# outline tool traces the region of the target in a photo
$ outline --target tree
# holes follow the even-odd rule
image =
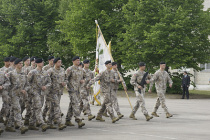
[[[118,51],[117,43],[118,39],[117,35],[122,31],[124,20],[122,11],[122,7],[128,0],[102,0],[104,1],[98,0],[78,0],[76,1],[70,1],[67,9],[66,14],[61,14],[65,17],[58,22],[61,33],[65,34],[65,38],[70,42],[71,46],[69,49],[75,54],[83,57],[83,59],[90,58],[93,65],[95,60],[96,32],[96,27],[94,21],[98,20],[100,26],[105,37],[106,41],[112,40],[112,46],[114,54],[114,58],[116,58]],[[66,8],[66,4],[62,4]]]
[[[58,8],[59,0],[26,0],[28,1],[22,0],[0,0],[1,9],[0,12],[1,23],[0,24],[0,37],[1,39],[0,44],[0,48],[5,52],[2,56],[8,56],[13,55],[19,57],[23,57],[27,55],[33,56],[31,55],[39,56],[45,58],[49,55],[47,42],[48,36],[54,29],[56,24],[55,21],[58,20]]]
[[[124,27],[126,31],[121,37],[123,41],[122,41],[120,49],[123,54],[121,58],[126,69],[127,70],[136,68],[138,62],[143,61],[147,63],[149,68],[153,68],[158,65],[160,61],[166,61],[167,65],[173,68],[179,68],[186,67],[193,68],[199,71],[198,63],[204,63],[209,62],[210,58],[210,45],[209,41],[208,36],[210,32],[210,16],[209,11],[203,11],[203,0],[137,0],[130,0],[123,8],[124,16],[126,20]],[[126,59],[122,59],[126,55]]]

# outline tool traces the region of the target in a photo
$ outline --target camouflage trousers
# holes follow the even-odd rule
[[[81,114],[80,109],[80,99],[78,97],[79,92],[69,92],[70,103],[69,104],[68,111],[67,109],[66,121],[70,121],[74,115],[75,119],[81,119],[80,114]]]
[[[26,95],[22,95],[20,102],[21,106],[21,115],[25,109],[26,110],[25,119],[28,119],[29,121],[30,117],[31,113],[32,115],[31,110],[32,102],[31,93],[30,92]]]
[[[81,110],[82,110],[88,114],[86,115],[91,115],[91,113],[89,101],[90,90],[83,89],[81,92],[81,100],[83,105]]]
[[[22,93],[12,92],[11,93],[10,97],[11,99],[11,105],[9,118],[7,124],[8,127],[11,127],[12,126],[14,121],[15,121],[17,125],[21,127],[23,126],[23,122],[21,114],[21,108],[20,101],[22,97]]]
[[[59,124],[61,124],[61,116],[60,101],[59,91],[55,92],[57,91],[52,91],[51,93],[50,91],[49,98],[49,103],[50,101],[49,108],[49,112],[47,113],[48,115],[48,124],[53,124],[53,121],[55,121]]]
[[[146,111],[145,102],[144,96],[145,94],[145,89],[143,89],[142,91],[141,89],[141,94],[137,91],[135,91],[136,97],[136,102],[134,107],[132,111],[133,111],[134,115],[136,113],[140,106],[141,108],[141,110],[144,115],[147,115],[148,113],[147,109]]]
[[[0,113],[0,117],[4,117],[8,118],[9,117],[11,104],[11,99],[9,95],[9,92],[5,90],[4,89],[1,93],[2,97],[2,103],[3,101],[2,107]]]
[[[42,113],[42,104],[43,106],[42,100],[43,94],[42,96],[40,91],[34,91],[32,95],[32,106],[33,110],[29,120],[29,124],[31,125],[35,125],[37,121],[38,124],[45,124],[43,120]]]
[[[153,113],[154,112],[157,112],[158,109],[160,105],[161,105],[165,112],[168,113],[168,109],[165,102],[165,94],[166,90],[157,90],[157,94],[158,98],[157,97],[156,103],[154,109]]]
[[[119,116],[121,114],[120,111],[119,105],[117,97],[117,92],[118,90],[117,89],[113,89],[112,91],[111,98],[112,106]]]
[[[112,96],[110,92],[109,93],[107,92],[103,93],[101,93],[101,96],[103,96],[103,101],[101,105],[101,108],[98,113],[98,115],[100,118],[105,111],[106,109],[107,111],[109,114],[109,115],[111,118],[112,120],[115,116],[114,115],[112,104],[111,97]]]

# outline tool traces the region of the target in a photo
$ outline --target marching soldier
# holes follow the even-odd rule
[[[111,95],[112,105],[113,107],[117,113],[118,117],[121,119],[123,117],[125,116],[121,114],[119,107],[117,96],[117,92],[119,87],[119,83],[123,82],[124,86],[124,90],[127,91],[125,81],[119,77],[117,68],[117,64],[116,62],[112,62],[112,70],[114,74],[114,83],[110,85],[112,85],[112,97]]]
[[[101,92],[104,98],[104,100],[99,111],[97,115],[96,120],[103,121],[101,122],[105,121],[102,117],[102,115],[106,109],[109,114],[110,118],[112,119],[112,123],[114,123],[120,119],[118,118],[116,118],[113,111],[111,97],[112,97],[111,93],[112,95],[111,83],[112,85],[114,81],[115,82],[114,78],[114,74],[111,70],[112,67],[111,60],[107,61],[106,60],[105,64],[107,68],[106,70],[100,73],[93,79],[88,83],[87,88],[90,88],[90,85],[94,84],[95,82],[100,80],[100,84]]]
[[[76,117],[75,118],[75,120],[78,124],[79,129],[80,128],[86,124],[84,123],[83,123],[81,118],[80,117],[80,101],[78,97],[79,92],[80,94],[80,90],[81,84],[83,84],[85,81],[85,73],[83,69],[79,67],[80,62],[80,58],[77,56],[76,56],[72,58],[73,64],[74,65],[68,68],[67,69],[65,73],[66,74],[65,79],[67,84],[67,88],[69,95],[70,101],[67,114],[66,117],[66,123],[64,123],[68,126],[73,126],[75,125],[71,123],[72,116]]]
[[[160,105],[161,103],[161,105],[164,110],[166,114],[166,118],[169,118],[173,116],[173,115],[169,113],[168,109],[165,102],[165,95],[167,86],[167,82],[169,83],[169,87],[171,88],[173,83],[169,75],[165,70],[166,64],[165,62],[160,62],[160,69],[156,71],[151,80],[149,81],[151,82],[149,91],[150,93],[154,82],[155,82],[155,85],[158,97],[155,105],[154,110],[152,113],[153,116],[158,117],[160,116],[156,113]]]
[[[4,95],[2,95],[2,100],[3,102],[0,114],[0,123],[4,123],[3,115],[4,116],[7,118],[8,118],[10,106],[10,99],[8,91],[8,87],[7,90],[4,90]],[[4,60],[4,68],[3,66],[0,70],[1,72],[2,77],[1,81],[2,80],[1,82],[3,82],[4,76],[2,74],[4,74],[8,73],[9,68],[10,64],[10,57],[6,57]],[[3,94],[3,91],[2,92]]]
[[[29,86],[27,79],[27,75],[22,71],[23,63],[21,59],[17,58],[14,62],[15,68],[14,70],[9,72],[7,75],[11,83],[10,98],[11,96],[11,105],[12,107],[10,113],[9,119],[6,127],[5,130],[10,132],[14,132],[16,131],[12,128],[13,122],[13,118],[16,124],[16,128],[20,128],[21,134],[24,134],[27,130],[28,132],[28,128],[24,126],[21,114],[21,110],[20,101],[22,97],[23,94],[27,95],[26,94],[30,87]]]
[[[41,100],[44,91],[48,89],[51,85],[51,81],[49,76],[48,73],[42,70],[43,64],[44,66],[43,59],[39,58],[38,57],[35,61],[37,68],[33,70],[30,71],[28,75],[28,80],[30,84],[32,92],[32,96],[33,108],[32,106],[33,110],[31,117],[30,115],[29,125],[29,129],[32,130],[38,130],[37,126],[38,127],[41,126],[43,132],[44,132],[51,127],[50,126],[46,124],[43,120],[42,113],[42,98]],[[35,123],[37,123],[36,125],[35,127]]]
[[[64,130],[62,129],[66,128],[66,125],[62,124],[61,119],[61,115],[60,102],[61,94],[63,91],[65,84],[66,86],[65,79],[65,70],[61,67],[62,63],[61,59],[59,58],[55,58],[53,62],[55,64],[53,68],[51,68],[47,71],[51,79],[52,83],[52,85],[49,94],[50,104],[48,116],[48,124],[50,124],[51,128],[54,128],[53,124],[53,120],[57,122],[59,127],[59,130]]]
[[[0,93],[2,96],[3,105],[4,109],[4,113],[2,112],[1,111],[0,117],[2,120],[2,122],[4,122],[3,118],[3,114],[6,118],[6,120],[9,116],[9,110],[10,112],[9,108],[10,110],[9,100],[8,89],[10,85],[9,79],[5,76],[5,72],[4,71],[0,71]],[[3,129],[0,128],[0,136],[1,134],[2,132],[3,134]]]
[[[85,77],[86,77],[85,83],[82,85],[81,92],[81,98],[83,105],[84,114],[87,114],[88,116],[88,120],[90,121],[95,118],[95,116],[91,114],[90,106],[89,102],[89,98],[88,98],[91,92],[91,90],[86,88],[86,87],[90,80],[94,78],[94,76],[93,72],[89,69],[90,61],[88,60],[84,60],[83,62],[84,66],[84,70],[86,75]]]
[[[31,96],[31,90],[29,90],[27,96],[24,95],[23,98],[23,100],[21,104],[21,111],[22,111],[21,115],[26,108],[26,113],[25,118],[24,125],[29,125],[29,120],[31,113],[31,109],[32,103],[31,98],[30,94]],[[30,71],[30,60],[29,56],[25,56],[23,59],[24,66],[23,66],[22,70],[27,76]]]
[[[135,119],[133,120],[137,120],[135,116],[135,114],[139,108],[140,105],[142,112],[145,116],[146,117],[146,121],[148,121],[154,117],[148,115],[148,111],[146,110],[145,103],[144,94],[145,96],[145,88],[140,85],[139,85],[143,77],[146,72],[145,71],[146,64],[144,62],[140,62],[139,64],[139,68],[138,72],[135,73],[132,77],[130,81],[131,85],[135,86],[134,87],[134,89],[136,96],[136,103],[131,113],[130,118]],[[149,74],[146,78],[146,79],[150,79],[151,77]],[[140,88],[141,92],[141,93],[138,91]],[[149,83],[149,81],[146,82]]]
[[[14,62],[17,58],[13,56],[11,57],[10,58],[10,67],[8,68],[8,72],[13,71],[15,69],[15,65]]]
[[[44,97],[45,95],[45,104],[43,110],[43,115],[42,113],[43,116],[44,121],[45,120],[47,113],[47,112],[50,108],[50,103],[48,95],[49,95],[49,90],[46,90],[45,93]],[[44,72],[45,71],[48,71],[49,69],[54,67],[54,62],[53,64],[54,58],[54,56],[48,56],[48,65],[47,65],[42,68]]]

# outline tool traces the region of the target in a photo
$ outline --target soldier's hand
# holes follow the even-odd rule
[[[115,80],[113,79],[111,79],[111,82],[115,82]]]
[[[169,87],[172,88],[172,84],[170,84]]]
[[[80,83],[84,83],[86,81],[82,80],[81,79]]]
[[[138,87],[139,89],[143,89],[142,86],[139,85]]]
[[[151,93],[151,90],[148,90],[149,93]]]
[[[63,81],[62,86],[65,87],[66,85],[65,81],[64,83]]]
[[[124,88],[125,91],[127,91],[127,88]]]
[[[46,86],[42,86],[42,89],[43,91],[46,90]]]
[[[1,87],[0,85],[0,90],[3,89],[2,85]]]
[[[146,83],[149,84],[151,82],[148,80],[146,80]]]
[[[85,87],[88,89],[91,87],[87,86]]]
[[[26,94],[28,93],[24,90],[22,90],[20,91],[24,94]]]

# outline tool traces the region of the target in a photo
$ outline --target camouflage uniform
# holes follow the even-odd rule
[[[30,119],[30,115],[33,113],[31,113],[32,109],[31,110],[32,102],[31,92],[30,88],[27,95],[23,95],[23,101],[21,105],[21,115],[26,108],[26,111],[25,120],[29,120]],[[27,76],[29,72],[30,72],[31,68],[30,66],[24,66],[23,68],[22,66],[22,70]]]
[[[88,98],[91,92],[91,89],[87,89],[86,87],[90,80],[94,78],[94,73],[89,69],[82,69],[85,71],[86,77],[85,75],[86,79],[85,82],[82,87],[81,90],[81,97],[83,105],[83,109],[87,115],[91,115],[90,104],[89,105],[89,100]]]
[[[112,105],[113,107],[117,113],[117,115],[121,115],[118,102],[117,96],[117,92],[119,87],[119,83],[121,83],[120,78],[117,71],[116,70],[112,70],[112,71],[114,75],[114,79],[115,81],[112,85],[111,83],[112,88],[112,92],[111,97]],[[126,87],[126,85],[124,81],[123,82],[124,87]]]
[[[51,81],[49,76],[47,72],[41,70],[41,71],[37,69],[33,69],[35,70],[31,70],[28,75],[28,80],[31,86],[32,96],[33,111],[31,116],[30,117],[29,123],[32,127],[34,125],[37,120],[38,125],[39,124],[45,124],[43,120],[42,114],[42,110],[43,103],[42,99],[41,99],[43,95],[42,86],[46,86],[47,89],[46,90],[51,86]]]
[[[112,95],[111,91],[112,93],[111,85],[114,84],[110,81],[113,79],[114,79],[114,72],[110,70],[106,70],[102,72],[97,75],[94,79],[90,80],[89,84],[86,86],[91,87],[89,86],[95,83],[95,82],[100,80],[100,86],[101,94],[104,98],[104,101],[102,103],[101,108],[98,113],[97,116],[97,117],[101,118],[103,113],[104,113],[105,110],[107,110],[112,120],[113,119],[115,118],[112,106],[112,102],[111,99]]]
[[[50,100],[49,94],[50,90],[47,90],[43,93],[45,94],[41,97],[44,98],[45,95],[45,102],[43,110],[43,115],[42,113],[44,120],[45,118],[46,117],[48,112],[50,109],[50,103],[51,105]],[[47,72],[50,68],[53,68],[53,66],[50,66],[49,64],[45,66],[42,68],[42,70]]]
[[[5,98],[3,98],[4,102],[3,100],[2,110],[1,108],[1,113],[2,117],[5,116],[6,116],[6,119],[8,119],[10,114],[11,108],[11,103],[10,92],[10,88],[8,88],[5,92],[4,90],[5,96],[4,94]],[[0,71],[4,72],[5,74],[15,69],[13,68],[15,67],[10,67],[6,68],[5,66],[3,67],[2,67]],[[7,113],[8,111],[8,115]],[[7,100],[4,100],[5,99]]]
[[[10,106],[9,101],[10,103],[10,98],[8,94],[8,89],[10,85],[9,79],[5,76],[5,72],[1,71],[0,72],[0,86],[1,86],[4,88],[0,90],[0,94],[2,97],[3,104],[2,106],[3,110],[2,108],[0,115],[1,118],[5,117],[8,118],[9,116],[10,110]]]
[[[148,113],[145,106],[145,101],[144,97],[145,93],[145,88],[141,89],[141,95],[138,91],[138,88],[139,84],[141,81],[143,77],[146,72],[145,71],[137,70],[139,71],[135,73],[132,77],[130,81],[131,85],[135,86],[134,87],[134,89],[136,96],[136,103],[132,111],[134,115],[136,113],[139,108],[140,105],[142,112],[144,115],[148,115]],[[146,80],[151,78],[151,77],[149,74],[146,78]]]
[[[60,101],[61,93],[63,92],[64,86],[63,87],[62,83],[65,82],[65,70],[63,68],[57,69],[54,67],[55,68],[50,68],[47,72],[49,75],[51,79],[52,83],[52,88],[50,90],[49,95],[50,103],[50,107],[48,115],[48,123],[52,124],[52,122],[53,120],[57,122],[59,124],[61,124],[61,116]]]
[[[85,73],[83,69],[79,67],[75,66],[68,67],[65,73],[66,74],[65,79],[67,84],[67,88],[69,95],[70,101],[66,117],[66,121],[70,121],[73,115],[74,115],[76,121],[79,120],[81,120],[80,115],[80,106],[79,96],[81,84],[80,81],[85,79]]]
[[[11,88],[10,92],[12,111],[14,113],[9,112],[11,113],[7,124],[7,127],[11,127],[13,122],[13,116],[17,125],[21,127],[19,128],[23,127],[23,123],[21,114],[21,110],[20,101],[23,93],[20,91],[23,90],[28,91],[30,87],[29,86],[27,78],[27,74],[26,76],[23,71],[18,72],[16,69],[7,74],[8,77],[11,83]]]
[[[155,82],[155,85],[158,97],[156,103],[155,108],[154,106],[154,111],[152,112],[157,112],[158,109],[161,103],[162,107],[166,113],[168,113],[168,109],[165,103],[165,94],[167,86],[168,85],[166,85],[168,81],[170,83],[168,84],[173,84],[173,83],[170,77],[169,78],[169,74],[165,71],[158,70],[158,72],[157,70],[150,81],[151,82],[150,89],[151,89],[154,82]]]

